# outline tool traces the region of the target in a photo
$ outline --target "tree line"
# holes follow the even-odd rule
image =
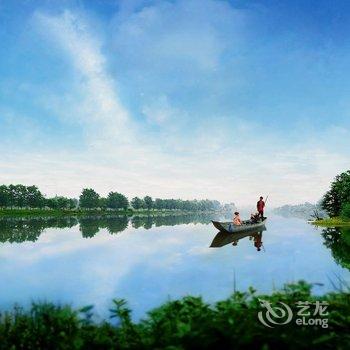
[[[149,196],[145,196],[144,198],[134,197],[130,202],[125,195],[117,192],[110,192],[106,198],[100,196],[95,190],[90,188],[91,189],[83,189],[83,190],[79,198],[79,205],[81,208],[94,209],[125,209],[132,208],[136,210],[142,209],[147,210],[172,210],[195,211],[214,211],[222,209],[220,202],[215,200],[192,200],[170,199],[162,199],[158,198],[154,199]]]
[[[171,210],[194,211],[217,211],[223,208],[219,201],[213,200],[192,200],[170,199],[162,199],[158,198],[154,199],[150,196],[146,196],[142,198],[135,197],[130,200],[124,195],[117,192],[109,192],[107,197],[100,196],[93,188],[84,188],[81,193],[78,199],[61,196],[46,198],[38,188],[37,186],[27,186],[20,184],[12,185],[0,185],[0,208],[43,208],[64,210],[85,209],[95,209],[104,210],[111,209],[122,210],[133,209],[138,210],[142,209],[147,210]]]
[[[5,208],[39,208],[62,209],[73,209],[77,208],[78,204],[77,200],[73,198],[69,198],[61,196],[57,196],[50,198],[46,198],[41,192],[36,185],[31,186],[27,186],[20,184],[15,185],[11,184],[7,186],[5,185],[0,185],[0,207]]]

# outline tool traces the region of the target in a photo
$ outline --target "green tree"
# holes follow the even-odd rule
[[[17,206],[21,208],[28,206],[27,195],[28,194],[27,187],[23,185],[19,184],[17,186],[16,184],[17,198]]]
[[[129,202],[127,198],[123,195],[117,192],[111,192],[108,194],[107,201],[107,207],[113,209],[127,209],[129,205]]]
[[[81,194],[79,198],[79,204],[81,208],[89,208],[87,209],[98,208],[99,206],[99,199],[100,197],[98,193],[93,189],[89,188],[84,188],[86,189],[83,189]]]
[[[46,199],[46,206],[47,206],[52,209],[73,209],[75,208],[77,204],[77,200],[75,199],[71,199],[66,197],[60,196],[54,196],[56,197]]]
[[[350,203],[350,169],[349,171],[344,172],[337,176],[336,176],[335,180],[331,183],[331,188],[327,191],[322,200],[321,205],[323,209],[327,211],[328,214],[332,217],[339,216],[342,208],[345,204]]]
[[[0,188],[0,207],[7,207],[10,203],[10,196],[8,187],[5,185],[1,185]]]
[[[154,202],[154,208],[158,210],[160,210],[164,209],[164,200],[160,199],[161,198],[156,198]]]
[[[74,198],[70,198],[69,201],[69,209],[76,209],[78,205],[78,200]]]
[[[26,186],[20,184],[16,185],[15,185],[10,184],[8,188],[9,190],[9,204],[12,208],[13,206],[22,208],[26,206],[27,205],[26,201],[27,197],[27,190]]]
[[[143,208],[144,205],[143,200],[138,197],[134,197],[131,201],[131,206],[136,210]]]
[[[41,208],[44,206],[45,202],[45,198],[37,187],[37,186],[32,185],[34,186],[28,186],[27,189],[26,198],[26,203],[29,207],[34,208]]]
[[[45,201],[46,208],[47,207],[51,209],[57,209],[57,204],[55,198],[47,198]]]
[[[61,196],[57,196],[59,197],[56,197],[57,205],[58,209],[69,209],[69,199],[65,197]]]
[[[104,197],[101,197],[99,200],[99,207],[104,210],[108,207],[108,199]]]
[[[346,203],[346,204],[342,206],[341,212],[340,215],[343,220],[350,220],[350,203]]]
[[[143,200],[145,204],[146,209],[151,210],[153,207],[153,201],[151,197],[149,196],[145,196]]]

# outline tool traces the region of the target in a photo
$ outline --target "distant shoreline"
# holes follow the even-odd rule
[[[19,209],[0,209],[0,218],[13,217],[51,216],[51,217],[70,216],[87,216],[96,215],[100,216],[121,215],[127,216],[140,215],[150,216],[157,215],[179,215],[211,213],[218,213],[218,211],[195,211],[171,210],[161,210],[153,209],[149,210],[145,209],[140,209],[136,210],[134,209],[104,210],[90,209],[92,210],[84,209],[61,210],[55,209],[29,209],[21,208]]]

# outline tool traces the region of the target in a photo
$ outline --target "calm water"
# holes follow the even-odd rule
[[[204,216],[186,216],[182,217],[139,218],[110,218],[106,219],[90,218],[78,219],[74,218],[56,219],[0,220],[0,309],[9,308],[16,302],[27,306],[31,300],[45,300],[71,304],[78,307],[93,304],[99,317],[106,317],[113,298],[126,298],[133,311],[134,319],[144,316],[145,312],[167,300],[188,295],[201,295],[210,302],[230,296],[234,289],[245,290],[252,285],[260,292],[267,292],[286,283],[302,279],[323,285],[315,285],[314,292],[321,293],[334,289],[334,284],[339,284],[338,277],[350,283],[350,231],[317,230],[302,219],[275,217],[269,218],[266,231],[239,240],[236,245],[232,245],[232,238],[222,235],[216,236],[217,232],[210,223],[209,218]],[[261,250],[256,249],[261,240],[262,244]]]

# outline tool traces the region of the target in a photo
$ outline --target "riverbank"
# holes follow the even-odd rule
[[[339,227],[350,226],[350,220],[344,220],[339,217],[335,217],[331,218],[327,218],[319,220],[316,220],[311,222],[313,225],[325,227]]]
[[[145,318],[137,322],[133,321],[131,311],[123,299],[115,299],[110,304],[110,316],[112,321],[99,321],[95,317],[92,306],[74,310],[72,307],[45,303],[32,304],[31,309],[24,309],[18,306],[9,311],[0,314],[0,349],[47,349],[51,348],[62,349],[166,349],[189,349],[193,348],[210,349],[214,348],[267,349],[291,348],[298,349],[337,349],[346,349],[350,341],[348,330],[350,326],[350,310],[349,295],[345,292],[328,293],[322,296],[311,295],[311,285],[304,282],[284,286],[286,287],[269,295],[257,295],[254,289],[250,288],[247,292],[236,292],[229,298],[210,305],[199,297],[187,296],[179,300],[169,301],[149,312]],[[274,306],[282,300],[290,314],[290,320],[273,318],[272,329],[262,323],[269,323],[269,315],[261,304],[261,300]],[[307,312],[300,316],[299,302],[309,305]]]
[[[0,217],[33,217],[37,216],[42,217],[53,217],[76,216],[107,216],[116,215],[131,216],[135,215],[139,216],[174,215],[181,215],[207,213],[216,213],[213,211],[193,211],[171,210],[147,210],[143,209],[137,210],[129,208],[125,210],[124,209],[116,210],[99,210],[95,209],[89,210],[80,209],[66,210],[42,209],[0,209]]]

